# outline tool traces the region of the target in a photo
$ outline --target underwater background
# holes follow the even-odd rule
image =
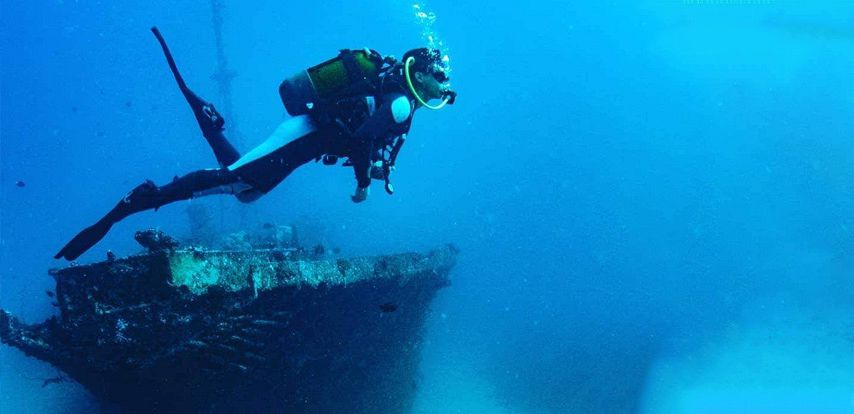
[[[457,104],[443,111],[419,111],[395,172],[396,195],[388,198],[376,183],[368,202],[357,205],[348,200],[354,186],[351,169],[307,164],[259,201],[245,206],[228,197],[192,200],[122,220],[81,262],[101,260],[108,248],[121,255],[136,253],[133,231],[154,226],[179,237],[189,233],[188,208],[205,205],[218,232],[230,232],[268,222],[297,225],[305,245],[320,243],[351,255],[422,251],[450,241],[462,249],[451,287],[440,292],[428,321],[415,413],[854,413],[854,121],[854,4],[844,1],[703,0],[580,2],[469,2],[433,0],[416,8],[410,2],[149,1],[0,1],[0,306],[34,324],[54,314],[45,290],[54,287],[46,269],[67,265],[51,257],[70,237],[105,213],[130,189],[147,178],[162,183],[215,162],[171,76],[149,27],[161,28],[190,87],[216,104],[226,117],[228,135],[242,152],[263,140],[285,116],[276,88],[283,78],[335,55],[340,48],[370,47],[397,56],[433,37],[450,55],[452,85],[459,93]],[[0,413],[99,413],[99,404],[79,385],[67,381],[42,387],[43,381],[59,374],[53,367],[0,345]],[[223,54],[233,75],[230,104],[218,88],[214,11],[222,18]]]

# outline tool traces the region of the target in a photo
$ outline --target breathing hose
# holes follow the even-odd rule
[[[424,101],[417,92],[411,80],[409,68],[413,62],[414,64],[415,58],[410,55],[405,62],[404,66],[404,70],[407,83],[410,90],[413,95],[418,101],[422,105],[427,108],[433,110],[438,110],[443,108],[448,102],[451,98],[450,96],[446,96],[440,104],[436,105],[431,105]]]

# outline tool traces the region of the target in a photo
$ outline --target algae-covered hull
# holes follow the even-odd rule
[[[448,274],[455,262],[456,250],[449,245],[426,254],[413,253],[344,259],[309,258],[293,249],[234,251],[209,251],[187,250],[163,251],[55,271],[56,301],[61,315],[38,325],[24,325],[6,312],[0,310],[0,340],[61,369],[99,398],[129,412],[242,412],[345,413],[400,413],[408,411],[414,394],[423,323],[431,300],[439,289],[449,284]]]

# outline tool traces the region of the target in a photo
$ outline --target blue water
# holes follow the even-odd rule
[[[428,29],[449,47],[458,104],[445,110],[418,113],[395,175],[396,195],[388,198],[376,184],[369,201],[355,206],[348,198],[354,185],[350,169],[307,165],[254,205],[241,205],[227,197],[193,201],[212,208],[217,226],[224,232],[266,221],[298,224],[308,242],[321,242],[353,255],[426,249],[451,241],[462,250],[453,285],[438,296],[428,323],[414,413],[854,413],[854,221],[854,86],[854,6],[845,2],[746,1],[500,2],[431,1],[421,8],[435,14],[433,23],[417,18],[410,2],[333,2],[223,1],[225,56],[236,74],[228,132],[243,152],[259,142],[285,117],[276,89],[283,77],[334,55],[339,48],[368,46],[396,56],[422,43]],[[46,269],[65,265],[50,258],[71,236],[106,212],[127,190],[149,177],[160,184],[189,171],[215,165],[148,29],[154,23],[164,32],[191,87],[219,104],[210,2],[51,1],[0,2],[0,306],[32,323],[52,315]],[[0,345],[0,413],[97,413],[98,403],[74,382],[41,387],[57,370]],[[188,233],[186,202],[127,218],[81,261],[101,260],[108,248],[122,255],[136,252],[132,231],[153,226],[179,236]]]

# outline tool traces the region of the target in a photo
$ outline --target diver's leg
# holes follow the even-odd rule
[[[224,120],[211,103],[205,101],[188,88],[180,73],[168,47],[160,32],[155,26],[151,29],[161,46],[170,68],[182,93],[190,106],[205,137],[213,151],[217,160],[222,168],[236,161],[241,156],[223,134]]]
[[[224,127],[224,119],[216,110],[212,104],[203,100],[190,90],[187,89],[183,91],[204,136],[212,150],[220,166],[225,167],[237,161],[241,156],[238,152],[228,140],[223,133]]]
[[[159,187],[149,180],[138,186],[125,195],[115,207],[96,223],[80,232],[55,255],[56,259],[63,258],[70,260],[74,260],[101,240],[114,224],[135,213],[151,209],[156,209],[162,206],[173,202],[207,195],[240,192],[249,187],[241,183],[236,175],[225,169],[212,169],[196,171],[175,179],[170,183]]]
[[[242,180],[252,185],[252,189],[236,194],[241,202],[250,202],[269,191],[277,185],[298,167],[327,153],[339,153],[334,143],[341,141],[337,135],[335,128],[319,128],[309,116],[305,115],[287,119],[281,123],[269,137],[256,147],[249,151],[234,163],[226,167],[238,175]]]
[[[268,145],[269,141],[275,140],[275,135],[248,153],[229,168],[245,182],[251,184],[252,188],[238,195],[238,199],[244,202],[252,201],[253,197],[268,192],[282,181],[299,167],[313,160],[317,160],[332,149],[329,135],[324,131],[312,132],[297,138],[281,146]]]

